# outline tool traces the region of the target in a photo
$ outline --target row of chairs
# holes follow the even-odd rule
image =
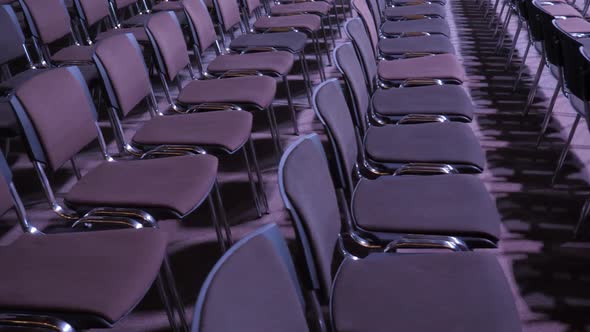
[[[590,23],[583,17],[587,11],[587,2],[582,9],[563,1],[539,1],[521,0],[508,3],[508,13],[499,36],[499,47],[501,47],[512,13],[517,16],[518,20],[517,30],[508,54],[508,66],[511,62],[522,25],[527,27],[529,40],[522,60],[514,88],[519,84],[530,48],[533,47],[541,53],[541,59],[531,86],[523,113],[524,116],[528,115],[535,98],[541,77],[546,68],[557,80],[552,94],[539,131],[536,147],[540,146],[547,132],[557,99],[560,93],[568,99],[575,112],[575,118],[559,157],[552,177],[551,184],[555,184],[563,167],[576,130],[581,119],[585,119],[589,123],[588,101],[590,101],[588,67],[588,48],[590,44]],[[574,229],[574,235],[577,236],[583,221],[587,218],[589,201],[584,204],[578,221]]]

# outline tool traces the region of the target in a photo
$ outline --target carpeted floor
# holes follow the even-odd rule
[[[551,126],[550,136],[539,149],[535,149],[537,134],[551,92],[556,81],[548,72],[542,77],[541,88],[530,115],[524,120],[521,115],[531,76],[539,61],[539,54],[531,50],[524,79],[514,93],[512,87],[527,37],[521,36],[513,64],[505,70],[506,50],[496,54],[491,31],[481,17],[481,8],[472,0],[449,0],[447,18],[452,28],[452,40],[470,78],[464,86],[470,91],[477,109],[473,126],[487,154],[487,169],[481,176],[495,198],[503,220],[503,232],[500,249],[495,250],[511,283],[525,331],[590,331],[590,270],[587,266],[590,258],[589,226],[582,230],[584,240],[572,241],[572,231],[582,204],[589,192],[586,164],[590,157],[589,135],[585,125],[581,125],[561,177],[556,186],[550,187],[551,173],[575,113],[563,97],[558,100]],[[270,222],[278,223],[288,238],[293,240],[293,231],[279,194],[276,175],[277,167],[264,114],[256,114],[254,139],[264,173],[265,186],[271,209],[270,213],[257,220],[241,158],[231,156],[221,158],[220,179],[223,197],[236,240],[261,225]],[[160,227],[171,235],[169,252],[182,298],[187,307],[189,319],[202,281],[220,255],[207,208],[198,210],[186,220],[162,222]],[[41,189],[21,144],[14,142],[9,160],[15,172],[15,183],[23,196],[33,223],[48,232],[64,231],[63,223],[49,211]],[[113,331],[167,331],[167,320],[156,292],[152,290],[132,313],[115,327]],[[295,68],[291,79],[296,95],[298,122],[302,133],[322,132],[321,124],[315,119],[303,92],[299,69]],[[277,99],[278,119],[284,147],[297,138],[293,136],[283,88]],[[22,234],[14,222],[14,214],[7,214],[0,224],[0,244],[7,244]],[[82,169],[90,169],[101,160],[96,147],[91,147],[77,158]],[[63,193],[76,180],[71,170],[66,169],[51,177]],[[124,127],[129,135],[148,117],[138,114]],[[101,123],[109,141],[110,150],[115,154],[116,148],[105,116]],[[328,77],[339,77],[335,67],[327,67]],[[156,88],[161,106],[165,100],[161,89]],[[210,59],[215,55],[210,52],[205,55]],[[510,24],[509,31],[514,32],[515,26]],[[506,45],[512,42],[508,35]]]

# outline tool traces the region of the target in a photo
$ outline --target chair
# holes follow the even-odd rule
[[[165,233],[153,228],[144,228],[140,222],[129,217],[83,218],[82,222],[96,226],[105,225],[130,227],[134,230],[108,230],[92,232],[80,232],[44,235],[29,222],[22,202],[12,181],[12,174],[4,158],[0,155],[0,216],[14,208],[24,234],[14,242],[0,250],[0,262],[6,267],[0,271],[3,282],[0,286],[0,327],[13,327],[27,329],[49,329],[62,332],[73,332],[77,329],[108,328],[115,325],[137,306],[152,284],[156,284],[165,305],[171,328],[178,331],[174,315],[178,314],[182,323],[186,324],[182,307],[179,302],[166,256],[167,237]]]
[[[109,114],[120,152],[140,156],[151,151],[172,152],[176,151],[200,149],[204,152],[215,155],[241,153],[244,159],[254,200],[259,216],[269,211],[263,186],[263,181],[251,138],[252,118],[251,113],[240,111],[217,111],[169,116],[163,116],[158,107],[148,73],[139,45],[131,34],[114,36],[101,41],[96,45],[95,60],[104,83],[110,103]],[[139,108],[147,101],[147,110],[153,117],[137,130],[130,142],[126,139],[121,122],[132,110]],[[251,157],[254,162],[254,172],[249,162]],[[257,184],[254,180],[253,171],[257,176]]]
[[[348,20],[345,26],[346,33],[352,41],[359,60],[350,59],[350,63],[337,65],[347,82],[347,86],[360,92],[367,90],[372,95],[369,115],[374,122],[379,124],[396,123],[409,115],[419,116],[426,115],[441,115],[452,121],[470,122],[473,117],[473,105],[471,99],[463,87],[458,85],[440,85],[418,86],[405,89],[379,89],[377,85],[377,65],[374,60],[375,56],[363,24],[359,18]]]
[[[147,159],[152,154],[146,153],[144,160],[114,161],[106,150],[106,145],[97,123],[97,115],[88,90],[83,81],[78,68],[66,67],[41,73],[20,86],[10,100],[26,140],[29,157],[42,184],[48,201],[53,211],[65,219],[74,220],[83,216],[131,214],[136,215],[151,226],[156,220],[142,212],[125,212],[134,209],[144,211],[159,218],[184,218],[207,200],[211,208],[215,229],[223,251],[231,241],[231,232],[225,218],[216,180],[218,160],[212,156],[186,152],[181,156],[177,156],[180,152],[168,154],[176,157]],[[63,200],[67,208],[58,202],[46,172],[58,170],[70,160],[78,180],[67,192]],[[90,143],[98,140],[105,161],[82,175],[76,165],[75,155]],[[225,237],[221,228],[225,227]],[[218,221],[217,212],[221,213]],[[159,151],[156,156],[164,154]]]
[[[321,167],[310,173],[308,166],[312,163],[325,163],[317,136],[310,135],[300,139],[288,148],[282,158],[279,177],[279,183],[283,200],[292,217],[298,241],[303,251],[306,271],[305,285],[319,297],[320,303],[329,305],[332,331],[389,331],[394,326],[406,331],[421,331],[434,330],[442,326],[451,331],[521,331],[520,323],[510,289],[499,264],[493,255],[471,252],[439,254],[427,254],[373,253],[364,258],[352,256],[342,245],[340,231],[340,217],[333,191],[329,196],[325,190],[308,190],[327,186],[330,178],[329,172]],[[429,247],[408,237],[407,241],[393,241],[388,248],[392,251],[405,247]],[[433,242],[430,246],[456,249],[453,243],[443,242],[437,244]],[[390,204],[397,202],[391,198]]]
[[[146,26],[146,29],[156,56],[159,75],[162,82],[167,99],[173,110],[180,112],[191,112],[208,109],[226,109],[264,111],[269,121],[271,133],[277,155],[280,155],[281,149],[280,140],[272,103],[276,92],[276,81],[271,77],[260,75],[250,75],[229,78],[206,80],[196,80],[190,62],[183,34],[177,19],[172,12],[160,12],[152,15]],[[167,81],[177,81],[179,92],[176,103],[172,98]],[[188,69],[192,80],[183,88],[180,74],[183,69]]]
[[[342,125],[342,121],[349,121],[355,125],[362,140],[365,153],[363,163],[378,174],[382,172],[390,173],[407,163],[437,163],[449,165],[461,172],[478,173],[485,167],[485,157],[478,140],[473,133],[469,125],[464,123],[450,122],[446,117],[434,114],[407,114],[394,125],[371,126],[370,118],[375,118],[371,115],[370,106],[370,96],[364,83],[362,69],[352,45],[348,43],[339,46],[335,51],[335,60],[338,66],[347,77],[348,87],[354,105],[348,109],[343,95],[331,96],[337,99],[329,103],[318,105],[317,99],[313,99],[315,112],[326,126],[329,133]],[[354,135],[355,131],[345,134]],[[348,113],[351,108],[353,113]]]
[[[253,332],[258,331],[275,331],[294,332],[311,331],[305,318],[307,310],[299,280],[287,246],[276,224],[268,224],[249,234],[238,242],[218,261],[210,272],[202,287],[197,300],[192,330],[194,332],[233,331]]]

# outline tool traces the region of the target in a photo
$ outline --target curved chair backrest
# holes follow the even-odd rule
[[[229,32],[234,27],[241,22],[240,10],[239,5],[237,0],[213,0],[213,4],[221,17],[223,28],[225,32]]]
[[[350,113],[349,109],[339,82],[335,79],[330,79],[315,88],[312,100],[313,107],[316,114],[326,129],[337,161],[338,170],[341,184],[350,195],[353,189],[353,183],[352,174],[355,172],[358,159],[359,145],[356,133]]]
[[[554,25],[556,34],[555,36],[560,44],[561,58],[568,60],[562,62],[564,85],[569,92],[582,101],[586,98],[584,89],[586,76],[588,76],[588,64],[583,55],[579,52],[580,44],[577,37],[570,33],[590,33],[590,24],[585,19],[579,18],[565,19],[554,19],[552,23]],[[578,30],[575,26],[579,26]]]
[[[160,72],[164,73],[169,80],[174,80],[181,71],[189,66],[190,62],[184,37],[180,24],[176,15],[172,12],[160,12],[152,15],[145,27],[156,56],[157,61]]]
[[[366,31],[365,25],[362,20],[358,18],[355,18],[348,21],[345,25],[345,29],[346,33],[352,42],[363,67],[366,80],[370,91],[374,91],[377,74],[377,67],[376,56],[372,47]]]
[[[145,62],[138,43],[132,34],[119,34],[103,40],[97,43],[93,57],[103,81],[109,98],[110,104],[117,112],[119,116],[125,116],[152,93],[152,88]]]
[[[120,9],[118,10],[124,9],[135,4],[138,4],[138,0],[108,0],[108,1],[112,2],[117,9]]]
[[[110,17],[110,10],[108,1],[104,0],[74,0],[74,4],[78,15],[81,20],[86,27],[90,27],[105,19],[106,18]]]
[[[97,114],[87,86],[78,67],[61,67],[40,73],[19,86],[10,100],[27,141],[31,160],[45,164],[52,170],[56,170],[91,142],[98,138]]]
[[[371,11],[371,9],[368,4],[366,0],[352,0],[352,4],[359,15],[363,20],[365,22],[365,26],[368,31],[368,35],[369,35],[373,50],[377,49],[379,38],[378,28],[376,28],[375,21],[373,17],[375,15]]]
[[[216,264],[208,276],[198,296],[192,328],[192,332],[209,332],[242,331],[247,332],[270,331],[293,332],[309,331],[305,316],[305,305],[301,288],[286,244],[276,224],[269,224],[248,235],[230,248]]]
[[[370,102],[370,97],[361,63],[351,43],[346,43],[338,46],[334,51],[334,59],[340,71],[344,76],[353,104],[355,124],[360,130],[362,136],[367,129],[368,125],[367,119]]]
[[[293,220],[298,239],[303,250],[310,278],[310,287],[315,290],[319,290],[324,299],[328,299],[332,282],[333,268],[339,242],[339,235],[341,228],[341,219],[337,199],[325,154],[317,135],[311,134],[300,139],[289,147],[282,156],[279,168],[279,183],[282,199]]]
[[[25,43],[25,37],[22,31],[15,13],[13,9],[10,5],[2,5],[0,8],[0,31],[3,31],[0,35],[0,48],[3,52],[0,52],[0,65],[5,64],[26,55],[24,47]]]
[[[207,6],[200,0],[182,0],[188,23],[194,43],[198,45],[201,53],[214,44],[218,39],[213,22],[210,16]]]
[[[63,0],[19,0],[29,27],[34,38],[36,38],[44,44],[49,44],[66,36],[72,34],[69,14],[66,6]]]

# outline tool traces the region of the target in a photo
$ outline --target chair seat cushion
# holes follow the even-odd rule
[[[165,233],[154,229],[142,229],[140,230],[119,230],[58,234],[44,236],[24,235],[11,245],[0,250],[0,261],[5,268],[0,270],[0,307],[2,312],[39,312],[69,315],[88,316],[89,321],[104,320],[112,325],[126,315],[146,294],[158,273],[165,254],[167,241]],[[85,326],[82,328],[101,327],[107,326]]]
[[[441,54],[437,55],[388,61],[380,61],[378,65],[378,74],[381,79],[393,81],[409,79],[417,79],[424,78],[456,80],[462,82],[465,80],[465,72],[463,67],[456,57],[451,54]]]
[[[425,53],[442,54],[446,53],[451,54],[455,54],[455,49],[449,38],[443,35],[432,35],[430,36],[421,36],[400,38],[384,39],[379,41],[379,50],[384,55],[399,55],[407,53]]]
[[[302,52],[307,42],[307,37],[305,33],[291,31],[293,32],[283,32],[259,34],[247,34],[239,36],[230,43],[230,49],[240,51],[248,48],[259,47],[273,47],[279,50],[283,50],[296,53]]]
[[[302,14],[300,15],[283,16],[275,17],[262,17],[257,20],[254,24],[254,28],[260,31],[272,28],[296,28],[310,31],[314,32],[319,30],[321,26],[321,19],[319,16],[311,14]]]
[[[104,162],[82,177],[66,195],[64,201],[70,207],[79,211],[96,207],[122,207],[172,211],[184,216],[191,212],[206,198],[216,179],[218,162],[215,157],[208,155],[188,156],[155,159],[112,162]]]
[[[276,90],[276,80],[267,76],[249,76],[235,78],[203,80],[192,81],[186,86],[182,90],[178,97],[178,101],[187,105],[194,105],[204,103],[224,103],[245,104],[254,105],[260,108],[266,108],[270,106],[275,96]]]
[[[151,147],[159,145],[187,145],[222,148],[231,152],[237,150],[247,141],[250,136],[252,125],[252,113],[241,111],[215,111],[211,112],[195,113],[183,115],[159,116],[149,121],[141,128],[137,132],[133,139],[134,143],[142,146]]]
[[[451,117],[461,117],[471,120],[473,117],[473,105],[471,99],[468,94],[462,86],[454,85],[443,85],[441,86],[423,86],[399,89],[379,89],[374,93],[372,101],[373,110],[377,115],[397,119],[409,114],[432,114],[443,115]]]
[[[562,3],[564,4],[560,4],[548,5],[540,6],[541,9],[550,15],[555,17],[556,16],[577,17],[581,17],[581,15],[579,11],[572,6],[566,3]]]
[[[96,38],[97,41],[108,38],[115,35],[127,33],[131,33],[139,42],[149,42],[147,34],[144,28],[140,27],[134,27],[132,28],[113,29],[103,32],[99,33]]]
[[[385,9],[384,14],[387,19],[393,19],[407,17],[416,15],[421,16],[431,16],[444,18],[446,16],[446,12],[445,7],[435,4],[422,4],[420,5],[403,6],[395,7],[389,7]]]
[[[359,260],[346,259],[342,264],[335,280],[332,302],[333,322],[337,331],[359,332],[363,331],[382,332],[394,330],[408,332],[443,331],[514,332],[521,332],[520,322],[511,292],[501,267],[493,255],[479,253],[450,253],[446,254],[374,254]]]
[[[485,163],[485,155],[476,137],[468,124],[452,122],[444,123],[430,123],[406,125],[389,125],[381,127],[371,127],[365,137],[365,149],[369,158],[376,162],[392,164],[419,163],[424,162],[449,164],[454,165],[471,165],[483,170]]]
[[[182,3],[182,1],[163,1],[153,6],[152,9],[154,12],[161,11],[183,11],[184,7]]]
[[[360,228],[375,232],[391,232],[395,233],[482,237],[497,243],[500,233],[500,218],[493,200],[481,180],[472,175],[464,174],[454,174],[450,175],[416,176],[409,175],[380,177],[376,180],[366,180],[360,181],[355,190],[352,208],[355,222]]]
[[[393,0],[393,4],[396,5],[409,5],[420,4],[425,2],[427,1],[421,0]],[[432,4],[445,5],[446,5],[446,0],[435,0],[430,2],[432,2]]]
[[[288,74],[293,66],[294,60],[292,53],[284,51],[277,51],[275,52],[265,52],[241,54],[231,54],[218,56],[207,66],[207,71],[211,73],[221,73],[233,70],[256,70],[265,73],[269,72],[284,75]]]
[[[432,34],[442,34],[446,36],[450,36],[450,28],[448,24],[444,19],[438,18],[434,18],[432,19],[420,19],[416,20],[394,21],[388,21],[382,24],[381,31],[386,36],[396,35],[413,32],[426,32]]]
[[[590,33],[590,22],[589,22],[582,18],[570,18],[566,19],[561,19],[555,21],[558,26],[564,31],[570,33]]]
[[[303,13],[317,13],[323,15],[327,15],[331,9],[332,5],[324,1],[314,1],[312,2],[305,2],[290,4],[286,4],[276,5],[271,7],[271,15],[281,15]]]
[[[82,46],[74,45],[62,49],[57,52],[51,56],[52,61],[59,62],[73,62],[71,61],[80,62],[85,62],[92,63],[92,57],[94,53],[94,47],[90,46]]]

